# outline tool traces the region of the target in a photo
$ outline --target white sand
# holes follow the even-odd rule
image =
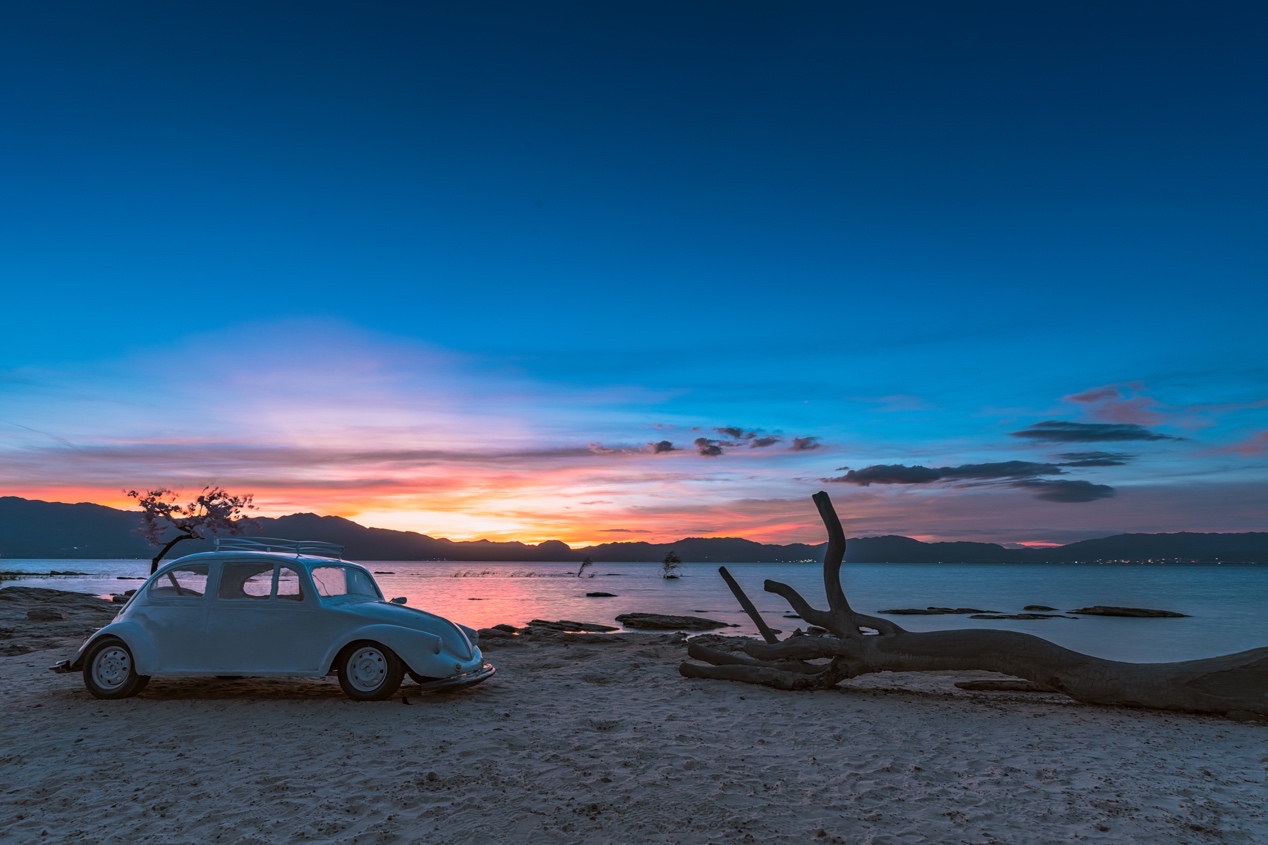
[[[54,675],[45,667],[70,653],[68,648],[0,657],[0,842],[695,843],[1048,843],[1072,840],[1109,843],[1268,843],[1268,726],[1202,717],[1084,706],[1050,695],[962,692],[951,685],[969,674],[878,676],[834,691],[794,694],[734,683],[684,680],[675,670],[686,649],[672,636],[541,637],[488,646],[499,675],[481,686],[449,695],[411,695],[411,684],[386,703],[346,701],[335,680],[156,680],[137,698],[107,703],[90,698],[78,675]]]

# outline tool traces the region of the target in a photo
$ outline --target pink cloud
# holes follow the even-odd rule
[[[1117,399],[1121,397],[1121,393],[1117,387],[1109,386],[1107,387],[1096,388],[1080,393],[1070,395],[1064,398],[1069,401],[1084,403],[1094,403],[1113,399]]]
[[[1268,431],[1262,431],[1244,440],[1229,447],[1227,451],[1247,457],[1256,457],[1268,454]]]
[[[1125,423],[1149,426],[1157,425],[1167,421],[1167,417],[1158,401],[1145,393],[1143,385],[1135,383],[1123,386],[1112,385],[1095,388],[1066,396],[1065,400],[1086,406],[1084,412],[1087,417],[1097,422],[1112,423]]]

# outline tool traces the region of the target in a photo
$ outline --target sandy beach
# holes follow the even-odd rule
[[[155,680],[136,698],[112,702],[90,698],[78,675],[56,675],[47,669],[114,613],[110,604],[65,593],[0,590],[0,842],[674,843],[829,843],[1268,842],[1268,726],[1214,718],[1082,705],[1052,694],[966,692],[953,683],[986,673],[891,674],[861,679],[827,692],[788,693],[734,683],[683,679],[676,670],[686,653],[681,634],[531,635],[481,643],[500,671],[489,683],[455,693],[423,696],[409,682],[386,703],[355,703],[344,698],[334,678],[283,680]]]

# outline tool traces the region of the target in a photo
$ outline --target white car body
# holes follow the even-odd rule
[[[121,697],[125,694],[101,694],[116,687],[109,673],[130,672],[143,679],[136,691],[151,677],[208,675],[303,676],[347,675],[355,688],[343,687],[354,698],[384,698],[396,691],[403,670],[428,689],[456,688],[480,682],[493,674],[494,668],[483,661],[475,631],[433,614],[403,606],[404,599],[387,602],[368,569],[342,559],[340,546],[291,541],[235,540],[218,541],[216,551],[189,555],[162,566],[133,595],[112,622],[89,637],[73,658],[52,668],[65,673],[83,668],[88,689],[100,697]],[[395,669],[396,681],[385,695],[370,683],[394,667],[393,656],[403,664]],[[104,641],[114,644],[115,663],[92,670],[87,664],[100,661]],[[357,695],[357,672],[364,674],[362,685],[375,695]],[[349,651],[363,647],[359,671]]]

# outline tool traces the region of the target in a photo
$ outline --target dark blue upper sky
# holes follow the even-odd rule
[[[640,420],[819,432],[861,463],[951,462],[1003,437],[993,428],[1061,415],[1063,398],[1110,384],[1179,416],[1199,406],[1254,404],[1266,394],[1263,340],[1268,128],[1268,11],[1253,3],[338,3],[95,3],[7,4],[0,12],[0,151],[4,164],[0,262],[7,316],[0,365],[8,381],[74,393],[75,372],[180,344],[268,367],[241,333],[309,320],[350,332],[340,342],[441,349],[488,376],[511,373],[544,390],[648,389]],[[10,422],[44,430],[58,417],[49,400],[11,394]],[[1239,416],[1207,448],[1253,443],[1265,420]],[[869,424],[862,408],[896,395],[923,413]],[[594,410],[596,437],[610,437],[609,418]],[[807,479],[833,473],[828,467],[798,467]]]

